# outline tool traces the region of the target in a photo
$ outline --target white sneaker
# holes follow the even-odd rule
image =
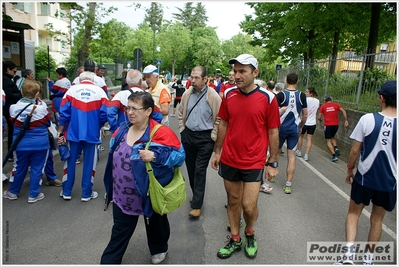
[[[162,263],[165,259],[167,255],[168,251],[167,251],[163,253],[154,254],[156,255],[151,256],[151,263],[153,264],[157,264]]]
[[[263,183],[260,188],[259,191],[261,192],[268,193],[273,190],[273,186],[272,188],[268,183]]]
[[[92,199],[94,199],[98,197],[98,193],[96,191],[92,191],[92,193],[90,197],[86,198],[81,198],[82,203],[83,202],[87,202],[91,200]]]
[[[302,155],[300,150],[296,150],[295,154],[297,155],[295,156],[301,157]]]
[[[37,197],[33,198],[32,197],[28,197],[28,203],[34,203],[40,200],[44,199],[45,196],[44,193],[39,193]]]
[[[304,154],[304,157],[303,157],[305,161],[308,161],[308,154]]]
[[[2,177],[2,181],[4,181],[8,179],[8,178],[3,172]]]

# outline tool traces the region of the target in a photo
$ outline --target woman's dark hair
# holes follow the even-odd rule
[[[316,97],[318,96],[317,92],[316,92],[314,87],[310,87],[306,89],[310,92],[308,93],[312,94],[315,98]]]
[[[25,78],[33,72],[31,69],[26,69],[21,71],[21,75],[24,79]]]
[[[175,82],[179,85],[182,84],[182,80],[178,79],[180,80],[178,80]]]
[[[6,61],[4,62],[3,63],[3,73],[6,73],[8,68],[9,69],[11,70],[17,67],[15,63],[11,61]]]
[[[59,67],[61,68],[57,68],[56,71],[57,74],[63,76],[61,77],[65,77],[67,76],[67,72],[65,68],[63,67]]]
[[[154,101],[151,95],[147,92],[143,91],[144,92],[133,92],[128,98],[128,100],[130,100],[133,102],[142,104],[143,108],[147,109],[150,108],[152,109],[150,116],[151,119],[154,111]]]

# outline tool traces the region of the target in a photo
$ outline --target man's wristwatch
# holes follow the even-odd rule
[[[152,159],[152,162],[156,162],[156,160],[155,153]]]
[[[278,162],[276,161],[274,162],[270,162],[266,165],[268,166],[272,166],[270,167],[277,168],[278,166]]]

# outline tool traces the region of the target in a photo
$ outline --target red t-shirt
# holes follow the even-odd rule
[[[324,126],[338,126],[339,124],[339,119],[338,115],[339,111],[341,108],[340,104],[332,102],[327,102],[320,107],[320,113],[324,115]]]
[[[223,120],[228,122],[228,126],[222,150],[221,158],[221,162],[232,167],[245,170],[254,169],[263,169],[266,161],[266,155],[268,144],[268,129],[276,128],[280,126],[280,119],[278,103],[274,94],[269,92],[265,89],[258,88],[247,94],[237,88],[230,90],[222,101],[218,115]]]
[[[228,81],[223,83],[222,84],[220,88],[220,93],[222,93],[223,93],[223,95],[225,90],[236,86],[236,83],[230,84]]]

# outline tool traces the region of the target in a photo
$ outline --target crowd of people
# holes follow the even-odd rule
[[[68,142],[69,156],[65,161],[62,182],[54,177],[52,154],[48,137],[48,129],[52,120],[46,104],[40,99],[41,85],[35,81],[32,70],[24,70],[22,78],[13,80],[18,67],[11,61],[3,62],[3,116],[3,133],[7,129],[9,150],[21,131],[25,132],[12,155],[13,167],[9,187],[3,194],[3,198],[17,200],[28,169],[31,177],[28,203],[34,203],[46,197],[40,192],[41,180],[46,173],[48,185],[61,186],[60,197],[67,201],[71,200],[75,177],[76,163],[83,154],[81,202],[87,202],[98,197],[98,193],[92,189],[95,177],[102,129],[107,122],[111,134],[110,151],[104,175],[106,205],[112,203],[114,223],[112,227],[110,240],[101,257],[101,264],[120,264],[137,224],[139,216],[143,215],[152,264],[159,264],[167,258],[170,227],[167,216],[154,213],[148,194],[148,176],[144,163],[150,163],[158,180],[165,185],[172,179],[174,169],[185,163],[191,192],[189,217],[200,219],[204,203],[208,163],[222,177],[226,193],[230,236],[227,244],[218,250],[217,257],[224,259],[241,250],[244,242],[245,254],[249,259],[257,256],[258,247],[255,230],[258,213],[257,202],[259,192],[270,193],[273,188],[270,184],[279,173],[279,159],[285,145],[287,158],[286,181],[283,187],[285,194],[291,194],[296,165],[296,157],[302,157],[303,138],[307,133],[307,143],[303,159],[308,162],[317,121],[324,122],[324,133],[327,146],[332,155],[330,162],[337,162],[340,152],[335,136],[339,126],[339,112],[343,114],[345,128],[349,125],[346,110],[326,94],[321,107],[316,89],[309,86],[304,94],[296,88],[300,77],[295,73],[288,73],[285,83],[259,80],[258,60],[250,54],[242,54],[228,61],[232,68],[224,82],[219,74],[212,78],[203,66],[193,67],[185,87],[175,76],[167,86],[161,78],[157,66],[149,65],[141,71],[133,69],[124,72],[122,89],[110,99],[104,79],[105,66],[87,59],[72,83],[68,80],[65,68],[56,68],[57,81],[48,80],[59,145]],[[396,80],[385,83],[377,92],[382,112],[363,115],[350,137],[355,140],[348,160],[346,182],[352,185],[346,228],[347,247],[354,248],[358,219],[362,210],[372,200],[373,206],[369,242],[378,242],[381,235],[381,223],[386,211],[392,211],[396,203]],[[180,139],[169,127],[169,117],[175,117],[177,111]],[[154,128],[158,124],[162,125],[152,138],[148,149],[144,149]],[[245,223],[245,243],[239,234],[243,218]],[[24,129],[24,121],[29,114],[32,118],[28,127]],[[372,262],[372,253],[367,258],[366,264]],[[353,171],[360,154],[357,172]],[[382,169],[385,173],[383,179],[379,173]],[[350,262],[341,261],[336,264],[345,264]]]

